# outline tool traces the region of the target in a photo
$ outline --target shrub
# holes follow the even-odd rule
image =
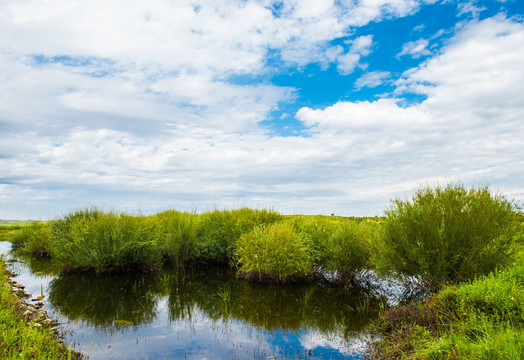
[[[41,222],[33,222],[27,226],[24,226],[11,240],[15,247],[22,248],[24,252],[40,257],[45,257],[49,256],[50,248],[53,235],[48,224]]]
[[[311,275],[313,273],[314,257],[311,252],[312,247],[310,239],[300,236],[289,222],[282,222],[256,228],[253,232],[242,235],[238,241],[236,253],[240,267],[240,272],[245,274],[254,273],[258,274],[260,279],[263,275],[274,277],[279,280],[284,280],[286,277]]]
[[[255,210],[247,208],[239,208],[241,209],[206,212],[200,215],[200,220],[198,225],[196,249],[196,257],[201,260],[207,261],[212,260],[212,261],[227,262],[233,257],[237,240],[245,233],[249,233],[255,227],[273,223],[281,219],[281,215],[273,211],[267,210]]]
[[[314,251],[312,254],[315,255],[315,265],[329,271],[336,271],[350,273],[354,273],[370,266],[369,262],[371,255],[374,237],[379,224],[375,222],[361,222],[354,220],[334,220],[319,216],[314,217],[303,217],[295,219],[294,224],[297,232],[303,236],[309,238]]]
[[[393,271],[409,275],[419,275],[435,283],[452,282],[473,279],[475,275],[486,274],[498,267],[512,262],[514,236],[513,229],[516,216],[513,205],[503,197],[491,195],[487,187],[467,190],[463,185],[449,185],[444,188],[438,187],[419,190],[410,201],[394,200],[390,208],[386,213],[387,218],[376,262],[379,269]]]

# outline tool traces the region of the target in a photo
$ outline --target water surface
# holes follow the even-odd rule
[[[78,350],[88,354],[90,359],[256,359],[361,359],[368,336],[366,328],[380,306],[380,301],[360,293],[324,284],[282,286],[254,284],[236,278],[231,270],[217,268],[197,269],[167,269],[151,274],[133,273],[107,275],[79,274],[57,274],[52,262],[27,259],[9,264],[12,271],[19,273],[15,280],[25,285],[27,291],[35,295],[44,294],[48,314],[61,323],[60,327],[66,334],[65,341]],[[0,242],[0,252],[8,253],[10,244]]]

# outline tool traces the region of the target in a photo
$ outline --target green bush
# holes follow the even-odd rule
[[[333,220],[329,218],[318,216],[312,217],[308,216],[294,219],[293,222],[297,233],[310,239],[313,252],[312,253],[315,257],[315,265],[329,271],[336,271],[349,273],[353,273],[370,267],[370,259],[377,231],[380,225],[374,221],[359,221],[346,219],[342,220],[338,219]]]
[[[197,260],[227,262],[233,257],[237,241],[242,234],[250,232],[255,227],[273,223],[282,219],[281,215],[273,211],[267,210],[255,210],[247,208],[239,208],[241,209],[206,212],[200,215],[196,237],[197,239],[195,253]]]
[[[45,257],[49,256],[50,248],[53,235],[50,228],[47,223],[39,222],[34,222],[24,227],[16,234],[10,239],[14,246],[19,248],[23,248],[23,251],[38,257]]]
[[[452,282],[472,279],[477,275],[486,274],[498,267],[504,266],[512,261],[515,237],[514,228],[516,217],[514,205],[501,196],[492,195],[486,187],[467,189],[461,185],[449,185],[444,188],[438,187],[419,190],[410,201],[394,200],[390,209],[385,212],[387,217],[378,255],[375,260],[379,269],[392,271],[409,275],[419,275],[435,283]]]
[[[153,262],[160,258],[160,250],[151,234],[151,221],[146,217],[118,214],[110,212],[106,213],[95,210],[81,210],[69,215],[63,219],[51,222],[50,226],[53,234],[53,239],[50,246],[50,251],[51,256],[74,268],[86,268],[100,271],[110,268],[117,268]]]
[[[291,276],[301,276],[313,274],[314,256],[312,253],[312,247],[311,240],[298,234],[290,222],[282,222],[256,228],[254,231],[241,236],[237,243],[236,255],[240,266],[240,272],[245,274],[256,273],[261,277],[262,275],[274,277],[276,279],[281,280]]]

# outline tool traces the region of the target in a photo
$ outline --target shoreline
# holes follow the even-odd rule
[[[61,359],[85,359],[83,354],[68,347],[63,340],[63,335],[57,326],[57,321],[50,318],[39,296],[34,298],[37,302],[33,304],[27,301],[32,295],[25,291],[25,286],[18,283],[15,279],[18,274],[8,269],[5,257],[0,257],[0,302],[1,306],[0,321],[0,327],[8,330],[3,332],[4,339],[0,343],[0,358],[18,358]]]

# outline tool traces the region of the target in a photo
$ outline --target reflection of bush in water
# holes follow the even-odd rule
[[[53,307],[72,320],[80,320],[89,325],[110,329],[151,322],[156,317],[156,303],[158,295],[161,291],[162,283],[159,279],[159,274],[119,274],[98,276],[86,274],[68,274],[59,276],[50,283],[49,301]]]
[[[343,289],[326,285],[285,285],[281,286],[254,284],[236,278],[233,271],[224,269],[201,269],[191,270],[178,268],[170,271],[163,271],[152,274],[123,274],[96,276],[85,274],[70,274],[62,275],[52,281],[50,285],[49,301],[53,307],[72,320],[81,320],[87,324],[111,330],[127,326],[151,322],[156,317],[156,303],[161,296],[168,294],[170,321],[191,319],[193,309],[199,309],[212,319],[236,319],[248,322],[254,326],[270,330],[278,329],[295,330],[302,328],[312,328],[323,332],[342,331],[349,335],[363,330],[364,326],[374,317],[379,306],[379,300],[366,297],[362,294],[348,292]]]
[[[345,332],[352,333],[363,330],[364,326],[376,315],[380,301],[355,292],[351,293],[342,289],[325,285],[285,285],[281,286],[254,284],[236,279],[233,273],[200,270],[192,273],[187,272],[182,276],[175,276],[170,279],[169,313],[171,320],[177,320],[192,316],[191,312],[196,306],[213,319],[237,319],[245,321],[255,326],[267,329],[290,329],[295,330],[306,327],[326,331],[343,328]]]

